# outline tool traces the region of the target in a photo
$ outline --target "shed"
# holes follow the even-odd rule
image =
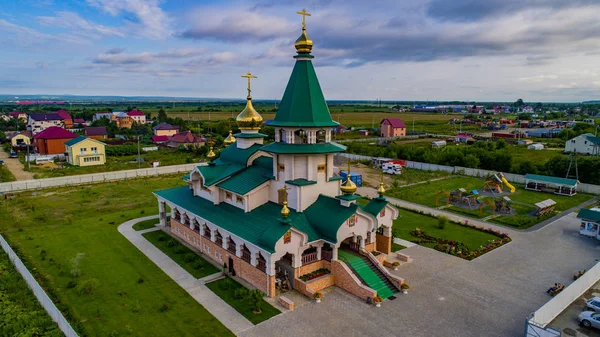
[[[575,179],[571,179],[548,176],[532,174],[527,174],[524,176],[525,180],[525,189],[529,190],[540,191],[544,192],[570,196],[575,195],[577,191],[577,187],[579,182]]]

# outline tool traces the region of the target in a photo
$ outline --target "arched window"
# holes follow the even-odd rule
[[[215,243],[220,246],[222,246],[223,242],[223,240],[222,236],[218,230],[216,232],[215,239]]]
[[[287,143],[285,137],[285,131],[283,129],[279,129],[279,141],[282,143]]]
[[[322,130],[317,131],[317,135],[316,140],[317,143],[324,143],[326,142],[326,138],[327,134],[325,130],[321,129]]]
[[[307,144],[308,142],[308,133],[304,130],[301,129],[294,132],[294,143],[297,144]]]

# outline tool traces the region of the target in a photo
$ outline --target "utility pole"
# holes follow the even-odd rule
[[[30,153],[31,140],[30,138],[30,143],[28,144],[27,145],[27,159],[28,171],[30,168]]]
[[[140,154],[140,137],[138,134],[138,169],[142,168],[141,167]]]
[[[412,130],[414,134],[415,131],[415,121],[416,117],[413,117],[413,125]]]

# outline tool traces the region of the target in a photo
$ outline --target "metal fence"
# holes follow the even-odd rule
[[[496,173],[495,171],[462,167],[458,166],[449,166],[410,161],[406,160],[405,164],[407,168],[429,171],[443,171],[451,173],[475,177],[484,178]],[[577,191],[584,193],[596,194],[600,194],[600,186],[591,184],[579,183],[577,189]],[[525,179],[523,175],[508,173],[503,173],[508,181],[520,184],[525,184]],[[353,160],[371,160],[375,157],[345,153],[341,153],[336,155]]]
[[[63,177],[32,180],[17,181],[4,183],[0,183],[0,192],[13,192],[63,186],[98,183],[143,177],[154,176],[166,174],[172,174],[182,172],[189,172],[195,167],[202,164],[196,163],[189,164],[166,166],[152,168],[107,172]]]
[[[42,306],[47,312],[54,322],[56,322],[66,337],[77,337],[78,335],[42,288],[9,245],[5,239],[0,234],[0,244],[14,265],[16,270],[21,274],[23,278],[38,300]]]

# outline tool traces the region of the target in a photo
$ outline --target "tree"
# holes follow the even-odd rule
[[[519,98],[514,104],[515,107],[519,108],[524,106],[524,104],[523,99]]]
[[[158,113],[158,120],[160,123],[167,122],[168,118],[168,117],[165,110],[161,107]]]

